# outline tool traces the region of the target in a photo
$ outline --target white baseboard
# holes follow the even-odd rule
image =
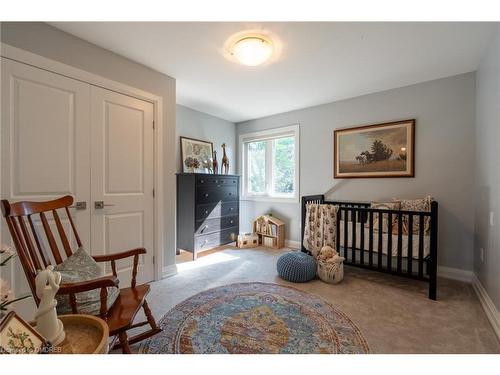
[[[474,275],[472,271],[465,270],[454,268],[442,266],[438,266],[438,277],[441,277],[449,279],[456,280],[469,283],[472,283]]]
[[[472,285],[477,296],[486,315],[492,326],[497,337],[500,342],[500,314],[496,307],[484,288],[475,274],[473,274]]]
[[[162,270],[162,279],[176,275],[178,271],[177,270],[177,265],[175,264],[172,265],[164,266]]]
[[[285,240],[285,247],[291,248],[294,249],[300,249],[301,247],[300,241]]]

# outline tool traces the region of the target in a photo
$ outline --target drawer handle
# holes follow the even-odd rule
[[[220,183],[222,184],[226,181],[223,180],[221,180]]]
[[[205,214],[208,214],[208,210],[205,210]]]
[[[202,179],[201,178],[200,183],[204,183],[204,180]]]
[[[232,220],[231,219],[230,224],[233,224],[235,222]]]
[[[230,191],[229,195],[231,196],[232,194]]]
[[[234,208],[232,207],[231,206],[230,211],[233,211]]]
[[[206,192],[205,197],[208,197],[210,195],[207,193]]]

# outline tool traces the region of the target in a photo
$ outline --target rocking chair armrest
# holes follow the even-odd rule
[[[127,251],[105,255],[103,255],[93,256],[93,259],[97,262],[102,262],[113,261],[130,257],[137,255],[144,254],[147,252],[145,248],[136,248]]]
[[[117,277],[112,275],[101,277],[96,279],[78,282],[61,284],[57,294],[60,295],[72,294],[82,292],[110,287],[118,287],[119,281]]]
[[[117,276],[116,264],[116,260],[122,259],[130,257],[133,257],[133,262],[131,283],[131,287],[134,288],[136,285],[136,281],[137,273],[138,269],[139,255],[146,254],[146,248],[136,248],[123,252],[106,255],[92,256],[96,262],[105,262],[110,261],[112,270],[114,276]]]

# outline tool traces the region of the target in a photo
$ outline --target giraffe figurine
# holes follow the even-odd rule
[[[223,152],[222,165],[221,170],[221,174],[228,174],[229,172],[229,160],[226,154],[226,145],[224,142],[222,145]]]
[[[213,163],[212,161],[213,169],[213,173],[216,174],[218,173],[218,164],[217,157],[217,153],[214,149],[213,154]]]

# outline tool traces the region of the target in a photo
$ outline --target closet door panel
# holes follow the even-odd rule
[[[2,198],[14,201],[24,200],[41,201],[59,198],[63,195],[72,195],[76,201],[90,202],[90,85],[34,67],[2,58]],[[90,214],[88,210],[72,210],[83,244],[90,247]]]
[[[1,134],[1,198],[13,201],[27,200],[32,201],[43,201],[57,198],[64,195],[72,195],[76,201],[90,202],[90,85],[53,73],[7,59],[2,58],[2,104],[1,117],[2,121]],[[80,237],[85,247],[90,248],[90,211],[70,209],[71,213],[79,231]],[[26,288],[25,275],[15,260],[12,264],[10,280],[16,294],[21,295],[30,291]],[[11,237],[6,227],[5,220],[1,220],[2,234],[0,239],[2,243],[11,243]],[[22,313],[24,305],[34,305],[31,298],[19,303],[18,307]],[[49,214],[49,222],[54,233],[58,232]],[[39,220],[35,220],[35,227],[43,232]],[[64,226],[69,227],[69,221],[62,216]],[[74,239],[70,236],[74,251],[77,247]]]
[[[154,203],[153,196],[153,104],[93,86],[91,90],[92,142],[91,148],[92,198],[92,250],[94,255],[115,253],[138,247],[145,247],[148,253],[139,260],[138,282],[150,281],[154,278],[153,267],[153,230]],[[117,269],[122,287],[129,285],[131,274],[131,258],[117,263]],[[102,202],[103,207],[96,206],[95,202]]]

